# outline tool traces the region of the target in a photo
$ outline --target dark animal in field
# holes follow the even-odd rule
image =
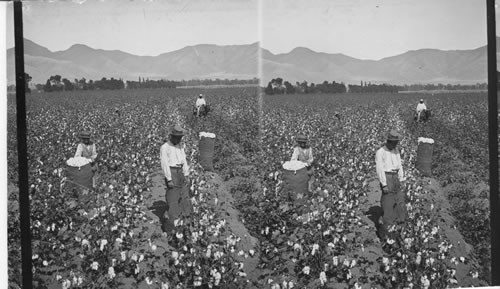
[[[202,116],[205,117],[207,116],[210,110],[210,105],[206,104],[208,105],[202,105],[200,108],[199,116],[202,117]],[[195,106],[193,109],[193,115],[196,116],[197,114],[197,109]]]
[[[420,118],[420,122],[425,122],[429,121],[429,120],[431,116],[431,111],[429,110],[425,110],[421,112]],[[414,115],[414,119],[416,122],[418,118],[418,114],[416,111]]]

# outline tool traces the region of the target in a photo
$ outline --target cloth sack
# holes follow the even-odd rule
[[[201,136],[201,138],[199,142],[199,161],[201,165],[205,170],[210,171],[214,171],[213,162],[214,153],[215,141],[215,135],[212,136],[214,137],[205,136]]]
[[[79,167],[72,166],[68,165],[66,165],[66,172],[67,178],[70,182],[71,183],[76,184],[85,188],[90,189],[91,189],[93,185],[92,178],[94,174],[91,164],[86,164],[86,165]]]

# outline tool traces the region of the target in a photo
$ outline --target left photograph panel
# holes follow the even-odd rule
[[[252,288],[259,276],[256,241],[247,230],[234,202],[236,183],[250,174],[247,164],[258,154],[259,114],[259,9],[257,0],[129,1],[107,0],[23,1],[23,22],[28,160],[33,284],[34,288],[191,288],[195,287]],[[7,8],[7,88],[8,249],[9,288],[22,288],[16,110],[16,49],[14,41],[14,3],[8,3]]]

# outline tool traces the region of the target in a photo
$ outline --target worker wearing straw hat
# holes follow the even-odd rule
[[[81,141],[78,145],[76,150],[75,157],[84,157],[91,160],[91,163],[95,161],[97,157],[97,153],[95,144],[90,140],[91,136],[90,132],[86,131],[84,131],[79,134],[79,137]]]
[[[92,184],[94,188],[96,185],[96,178],[95,174],[97,170],[97,167],[95,162],[97,157],[97,152],[95,144],[91,140],[91,133],[87,131],[84,131],[79,134],[80,142],[77,147],[74,157],[83,157],[88,159],[91,161],[93,177],[92,175]]]
[[[184,147],[181,143],[182,138],[185,134],[183,128],[176,124],[171,130],[169,140],[161,146],[160,155],[161,168],[164,174],[167,189],[166,198],[169,208],[168,212],[166,211],[164,215],[164,220],[172,217],[176,218],[184,209],[179,207],[182,206],[186,203],[188,196],[183,195],[183,190],[178,189],[184,187],[186,183],[185,177],[189,176],[189,167],[187,161]]]
[[[390,130],[387,135],[386,141],[385,145],[376,152],[376,172],[379,180],[382,193],[381,200],[382,215],[377,225],[381,225],[380,236],[384,238],[388,227],[396,222],[404,221],[406,218],[406,211],[404,202],[405,196],[401,189],[401,185],[400,183],[404,181],[404,172],[402,166],[400,153],[397,147],[398,144],[401,139],[401,135],[395,130]]]
[[[291,161],[300,161],[305,163],[307,168],[308,174],[309,175],[308,188],[309,192],[313,192],[314,175],[313,177],[314,170],[312,166],[314,160],[312,152],[312,149],[308,143],[308,137],[302,134],[298,134],[296,138],[297,146],[295,146],[291,159]]]

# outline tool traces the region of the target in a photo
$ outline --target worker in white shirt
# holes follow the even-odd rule
[[[309,193],[313,191],[314,177],[313,175],[314,171],[312,165],[314,158],[313,159],[312,149],[308,143],[308,139],[304,134],[299,134],[296,138],[297,146],[295,146],[291,159],[291,161],[300,161],[305,163],[309,177],[308,186]]]
[[[169,209],[163,214],[163,221],[168,220],[172,222],[181,214],[190,210],[189,197],[189,191],[187,187],[187,183],[185,177],[189,176],[189,167],[186,159],[185,146],[181,144],[181,140],[184,135],[184,130],[179,126],[177,125],[172,128],[169,141],[162,145],[160,151],[160,157],[161,167],[164,175],[167,188],[166,199]]]
[[[400,153],[397,147],[401,137],[397,131],[392,130],[388,133],[385,145],[376,152],[376,172],[379,180],[382,193],[381,200],[382,216],[378,221],[378,225],[382,225],[380,232],[381,237],[385,237],[387,226],[391,225],[395,222],[403,222],[406,218],[405,194],[401,189],[401,183],[405,180],[402,166]]]
[[[90,139],[91,135],[90,132],[84,131],[79,134],[79,137],[81,141],[78,145],[76,150],[75,157],[83,157],[88,159],[92,162],[94,162],[97,156],[96,146],[95,145]]]
[[[77,147],[77,149],[75,153],[75,157],[83,157],[89,159],[92,167],[92,186],[95,187],[97,181],[96,177],[97,167],[96,163],[97,153],[95,143],[92,142],[90,138],[92,133],[86,131],[79,133],[80,142]]]
[[[206,106],[206,102],[203,96],[203,94],[199,94],[199,96],[197,100],[195,106],[196,104],[197,113],[197,117],[199,117],[201,108],[203,107],[201,106]]]
[[[417,113],[417,121],[420,121],[421,115],[423,112],[424,114],[427,109],[427,108],[425,104],[423,99],[420,99],[420,101],[417,105],[416,111]]]

